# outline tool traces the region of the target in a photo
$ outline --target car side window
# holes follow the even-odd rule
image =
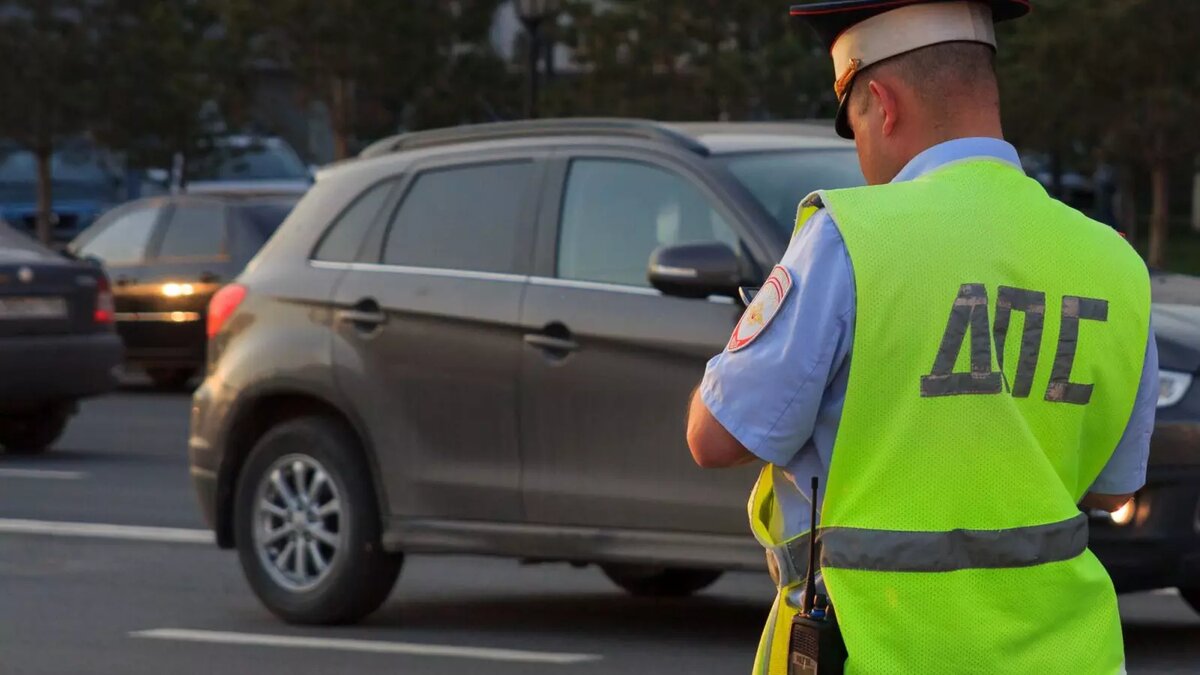
[[[78,250],[78,256],[97,258],[107,266],[123,266],[141,264],[144,260],[147,247],[161,211],[160,207],[137,208],[119,216],[100,231]]]
[[[428,171],[417,176],[393,219],[384,248],[383,262],[387,264],[510,274],[517,269],[517,241],[523,208],[534,165],[531,161],[512,161]]]
[[[315,260],[334,262],[352,262],[356,260],[365,235],[379,216],[382,208],[397,181],[393,179],[384,181],[369,188],[355,199],[335,220],[325,234],[313,256]]]
[[[159,258],[214,258],[223,254],[225,247],[226,217],[226,206],[219,204],[185,204],[178,204],[173,210],[158,252]]]
[[[558,278],[648,287],[647,269],[651,253],[659,246],[718,241],[728,244],[734,251],[740,250],[738,236],[698,187],[679,174],[650,164],[630,160],[580,159],[572,162],[568,173],[560,219],[557,268]]]

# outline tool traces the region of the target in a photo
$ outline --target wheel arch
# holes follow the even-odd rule
[[[379,510],[381,524],[385,530],[389,517],[385,490],[370,441],[359,420],[340,406],[321,395],[301,389],[278,389],[256,393],[238,405],[233,414],[225,440],[225,455],[218,474],[214,527],[217,543],[222,548],[233,548],[235,543],[233,516],[236,485],[247,458],[260,438],[271,429],[291,419],[312,416],[324,417],[342,426],[356,442],[355,446],[370,471],[375,503]]]

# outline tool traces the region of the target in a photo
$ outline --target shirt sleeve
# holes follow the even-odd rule
[[[753,342],[736,351],[726,350],[709,361],[701,386],[702,400],[716,419],[755,456],[777,465],[787,465],[811,437],[824,391],[849,354],[852,337],[855,295],[849,256],[843,240],[831,216],[823,210],[816,213],[792,240],[780,264],[788,270],[794,284],[776,313]]]
[[[1153,431],[1159,391],[1158,372],[1158,353],[1154,332],[1151,328],[1147,345],[1143,371],[1131,418],[1112,456],[1089,490],[1097,494],[1120,495],[1134,493],[1145,484],[1147,465],[1150,447],[1150,439]]]

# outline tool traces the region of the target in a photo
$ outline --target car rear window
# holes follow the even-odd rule
[[[251,226],[253,230],[264,241],[270,238],[286,218],[296,204],[293,200],[288,202],[274,202],[249,205],[242,207],[241,211],[245,219]]]
[[[157,207],[137,207],[118,216],[107,224],[100,225],[100,229],[93,235],[90,230],[83,236],[87,237],[77,252],[80,257],[95,257],[108,266],[119,265],[135,265],[143,262],[148,242],[154,231],[161,209]]]
[[[417,175],[391,225],[384,249],[383,262],[387,264],[471,271],[506,273],[515,271],[518,227],[533,169],[531,161],[514,161],[430,171]]]
[[[226,207],[221,204],[179,204],[173,210],[168,227],[162,241],[158,256],[164,258],[209,258],[219,256],[224,252]]]

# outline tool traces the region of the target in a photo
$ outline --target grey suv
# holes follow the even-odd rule
[[[705,472],[694,466],[683,437],[684,405],[708,358],[722,348],[743,308],[733,299],[740,284],[757,285],[787,247],[798,202],[810,191],[862,183],[853,146],[835,136],[831,126],[801,124],[665,124],[614,120],[564,120],[469,127],[391,137],[367,149],[362,157],[327,170],[237,281],[218,292],[209,308],[208,374],[194,399],[189,461],[201,504],[221,547],[236,547],[250,585],[269,609],[290,622],[352,622],[379,607],[395,581],[404,553],[464,553],[598,564],[613,581],[636,595],[683,595],[706,587],[726,569],[763,569],[762,551],[748,532],[744,506],[755,471]]]

